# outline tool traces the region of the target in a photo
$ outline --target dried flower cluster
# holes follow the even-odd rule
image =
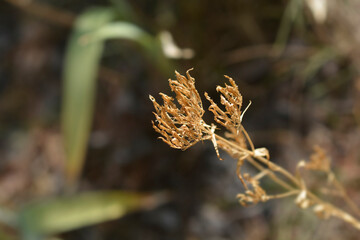
[[[244,187],[245,191],[237,196],[241,205],[254,204],[272,199],[296,196],[295,203],[301,208],[311,208],[319,218],[326,219],[333,216],[339,218],[360,230],[360,221],[345,211],[322,199],[307,189],[306,182],[303,176],[303,171],[320,171],[327,175],[329,188],[327,192],[336,192],[347,203],[353,214],[360,216],[360,210],[349,197],[341,184],[336,178],[330,167],[330,161],[322,147],[314,146],[314,154],[310,156],[310,161],[299,161],[295,175],[280,166],[270,161],[268,150],[264,148],[255,148],[248,134],[242,124],[243,115],[247,108],[241,112],[243,99],[234,80],[226,75],[231,85],[219,86],[215,89],[220,93],[220,102],[223,108],[219,107],[205,92],[205,97],[210,103],[209,111],[213,112],[215,122],[227,130],[224,137],[216,133],[217,126],[213,124],[207,124],[203,119],[204,111],[200,95],[195,87],[195,80],[190,75],[188,70],[184,76],[175,71],[176,80],[169,80],[170,89],[176,94],[176,99],[161,93],[163,105],[159,104],[152,95],[149,99],[153,102],[155,110],[154,114],[156,119],[152,124],[155,130],[162,135],[161,139],[170,146],[177,149],[185,150],[200,141],[209,140],[213,143],[217,155],[220,160],[219,148],[237,160],[237,167],[236,172]],[[264,177],[268,177],[284,189],[281,193],[270,195],[260,186],[260,182]],[[250,164],[260,171],[253,177],[248,173],[241,173],[241,167],[246,163]]]
[[[156,111],[155,115],[157,123],[157,127],[153,122],[154,129],[162,135],[161,139],[172,147],[175,148],[184,150],[203,139],[204,123],[202,119],[204,112],[201,99],[195,87],[195,80],[187,73],[187,78],[176,72],[177,81],[169,79],[169,84],[172,91],[176,93],[176,98],[180,107],[179,109],[174,102],[174,99],[164,94],[161,94],[164,104],[163,106],[159,105],[151,95],[150,99],[153,103]]]

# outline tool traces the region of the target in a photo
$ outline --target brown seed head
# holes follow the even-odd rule
[[[245,193],[241,193],[237,195],[237,198],[239,198],[239,203],[244,206],[248,206],[250,204],[256,204],[261,201],[261,202],[265,202],[269,200],[269,196],[268,196],[263,188],[261,188],[259,181],[254,178],[250,177],[250,175],[248,174],[244,174],[244,180],[249,183],[252,187],[252,190],[246,190]]]
[[[314,152],[310,157],[310,161],[306,163],[305,167],[308,169],[326,172],[329,172],[330,170],[330,160],[327,156],[324,149],[317,145],[315,145],[314,148]]]
[[[230,85],[225,84],[225,87],[217,86],[216,90],[221,93],[220,98],[221,103],[224,107],[225,111],[220,108],[209,96],[206,92],[205,97],[210,103],[209,111],[211,111],[214,115],[214,120],[218,123],[225,127],[229,132],[226,136],[233,139],[241,146],[245,146],[245,139],[241,131],[241,127],[242,115],[241,109],[243,101],[242,95],[239,93],[238,87],[233,79],[225,75],[226,78],[228,78]]]
[[[186,77],[176,72],[176,80],[169,79],[169,83],[171,90],[176,94],[176,98],[179,108],[173,98],[161,93],[160,94],[163,100],[163,106],[157,103],[154,97],[150,96],[150,100],[154,103],[156,121],[152,123],[155,130],[162,135],[161,139],[172,147],[175,148],[184,150],[202,140],[203,132],[206,127],[202,119],[204,112],[200,96],[195,87],[195,79],[191,77],[189,73],[191,69],[186,72]]]

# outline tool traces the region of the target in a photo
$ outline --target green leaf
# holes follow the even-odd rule
[[[87,11],[77,19],[73,32],[70,38],[66,52],[63,77],[64,77],[62,120],[65,152],[66,154],[66,168],[67,180],[70,185],[76,181],[81,171],[85,155],[93,114],[96,81],[100,58],[103,50],[103,41],[98,41],[88,42],[85,37],[89,32],[94,31],[110,21],[115,17],[113,10],[106,8],[94,8]]]
[[[150,195],[117,191],[108,191],[104,192],[92,192],[84,193],[73,196],[60,197],[46,200],[30,204],[22,209],[19,215],[19,225],[25,240],[39,239],[46,234],[55,234],[98,223],[118,218],[129,212],[137,209],[152,208],[168,199],[167,195],[163,193]]]
[[[153,43],[153,37],[134,24],[126,22],[114,22],[105,25],[97,30],[89,34],[92,40],[95,41],[110,39],[124,39],[131,40],[137,42],[146,48],[150,47]]]
[[[169,62],[165,57],[162,51],[160,41],[155,37],[149,34],[133,24],[125,22],[111,22],[115,17],[115,13],[112,9],[106,8],[97,8],[87,11],[78,18],[68,44],[64,67],[64,86],[63,99],[62,124],[66,157],[66,175],[68,186],[73,188],[81,172],[85,156],[87,144],[90,132],[93,114],[97,75],[101,56],[105,40],[110,39],[123,39],[132,41],[138,43],[145,51],[148,56],[156,65],[161,70],[166,73],[170,70]]]
[[[140,45],[149,59],[155,63],[156,67],[168,75],[170,69],[171,69],[169,60],[165,56],[162,49],[160,40],[157,37],[150,34],[140,28],[136,25],[131,23],[122,21],[108,23],[97,30],[91,33],[87,37],[87,41],[101,41],[113,39],[118,39],[131,41],[136,43]]]

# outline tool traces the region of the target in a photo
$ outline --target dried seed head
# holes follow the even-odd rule
[[[211,111],[214,115],[214,120],[218,123],[225,127],[229,132],[226,136],[233,139],[244,148],[245,144],[245,139],[241,131],[241,127],[242,115],[241,109],[243,100],[241,95],[238,89],[238,87],[233,79],[225,75],[226,78],[228,78],[230,85],[225,84],[225,87],[217,86],[216,90],[221,93],[220,97],[220,101],[226,110],[224,111],[211,99],[207,93],[205,93],[205,97],[210,103],[209,111]]]
[[[186,77],[176,72],[176,80],[169,79],[169,84],[171,89],[176,95],[176,99],[180,107],[176,105],[173,98],[161,93],[160,94],[163,100],[163,106],[157,103],[154,97],[150,96],[150,100],[153,102],[155,110],[154,114],[156,119],[156,121],[152,123],[155,130],[162,135],[161,139],[172,147],[175,148],[184,150],[202,140],[203,134],[203,130],[206,128],[202,119],[204,112],[200,96],[195,87],[195,80],[190,75],[188,70],[186,74]]]
[[[260,187],[259,182],[259,181],[253,178],[251,178],[249,174],[244,174],[244,179],[251,185],[252,189],[253,190],[246,190],[245,193],[241,193],[237,195],[237,198],[239,198],[239,203],[244,206],[248,206],[250,204],[256,204],[261,201],[261,202],[265,202],[269,200],[270,199],[263,188]]]
[[[317,145],[315,146],[314,147],[314,152],[310,157],[310,161],[306,163],[306,164],[305,168],[313,170],[328,172],[330,171],[330,160],[327,156],[324,149]]]

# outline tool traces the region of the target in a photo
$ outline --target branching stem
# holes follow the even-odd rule
[[[243,205],[254,204],[272,199],[289,197],[297,195],[295,202],[301,208],[313,207],[314,212],[321,218],[336,217],[350,224],[360,230],[360,221],[345,211],[320,198],[308,189],[300,170],[304,169],[324,172],[328,174],[329,181],[355,214],[360,215],[360,210],[347,194],[344,188],[336,178],[330,167],[330,162],[323,150],[319,147],[315,148],[315,153],[310,157],[310,161],[300,161],[294,174],[275,163],[270,161],[268,150],[264,148],[255,148],[249,135],[242,124],[242,119],[247,108],[242,113],[242,97],[234,80],[226,76],[231,84],[224,87],[217,86],[217,90],[221,95],[221,103],[226,110],[221,109],[205,92],[206,99],[210,101],[209,109],[214,115],[215,122],[225,127],[229,134],[226,138],[214,133],[217,128],[215,124],[206,124],[203,119],[204,111],[200,96],[195,87],[195,81],[187,71],[186,77],[176,72],[176,80],[169,80],[170,88],[176,95],[178,105],[174,103],[174,98],[161,94],[164,104],[158,104],[154,98],[150,96],[150,100],[154,103],[156,121],[153,125],[154,129],[162,135],[161,139],[173,148],[185,150],[200,141],[208,140],[213,143],[217,156],[221,160],[219,149],[223,150],[237,160],[236,172],[245,189],[243,193],[238,194],[239,202]],[[267,195],[266,191],[260,186],[260,182],[266,175],[286,191],[273,195]],[[254,178],[247,173],[242,173],[241,168],[246,161],[260,172]]]

